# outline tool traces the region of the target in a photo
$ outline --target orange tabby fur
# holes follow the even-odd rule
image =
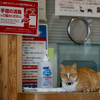
[[[99,81],[99,89],[100,87],[100,72],[97,72],[98,77]]]
[[[75,62],[72,66],[66,65],[68,66],[65,66],[61,64],[60,65],[60,73],[63,83],[65,82],[65,84],[66,84],[66,81],[68,83],[73,82],[73,85],[75,81],[77,84],[75,87],[75,91],[87,91],[88,92],[92,91],[96,91],[97,88],[98,90],[100,83],[100,79],[99,81],[98,76],[100,76],[100,73],[97,74],[95,71],[89,68],[81,68],[77,69],[77,65]],[[64,85],[63,88],[67,88],[67,85],[65,85]],[[69,75],[69,79],[68,76],[67,75]],[[76,76],[76,80],[75,78]]]

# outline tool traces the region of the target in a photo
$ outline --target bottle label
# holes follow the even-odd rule
[[[52,73],[50,68],[48,67],[43,67],[43,86],[52,87]]]
[[[49,68],[50,67],[43,67],[44,70],[43,73],[44,76],[51,76],[52,73],[51,72]]]

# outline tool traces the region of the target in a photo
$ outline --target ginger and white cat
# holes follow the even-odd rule
[[[77,91],[83,91],[88,92],[97,91],[99,89],[100,83],[99,84],[100,80],[99,81],[98,77],[100,74],[99,72],[98,75],[95,71],[89,68],[81,68],[77,69],[77,64],[75,63],[71,66],[67,65],[67,66],[62,65],[61,63],[60,66],[60,73],[62,81],[62,87],[66,89],[68,92]]]

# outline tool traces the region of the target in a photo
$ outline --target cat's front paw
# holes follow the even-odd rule
[[[82,91],[85,92],[91,92],[89,91],[93,92],[93,89],[89,90],[91,89],[86,89]]]

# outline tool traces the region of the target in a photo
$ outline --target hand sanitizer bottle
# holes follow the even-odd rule
[[[38,78],[37,83],[38,83],[37,86],[39,88],[53,88],[53,67],[50,61],[48,61],[49,57],[47,57],[47,50],[44,50],[45,55],[42,62],[39,63],[38,67],[38,71],[37,80]]]

